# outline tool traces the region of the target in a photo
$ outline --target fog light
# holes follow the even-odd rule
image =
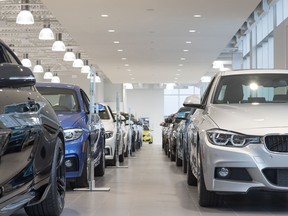
[[[230,175],[230,170],[227,168],[223,167],[221,168],[217,168],[217,173],[218,177],[223,178],[228,178]]]
[[[68,168],[71,168],[72,166],[73,165],[71,160],[69,159],[68,158],[65,162],[65,166]]]

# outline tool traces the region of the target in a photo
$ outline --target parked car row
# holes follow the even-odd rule
[[[106,164],[115,165],[116,158],[123,163],[124,157],[141,148],[142,144],[142,124],[131,115],[124,113],[115,117],[110,107],[102,103],[98,103],[91,106],[88,95],[78,86],[70,84],[50,83],[37,83],[32,71],[28,67],[23,67],[19,59],[9,47],[0,40],[0,72],[1,76],[0,83],[0,165],[1,174],[0,179],[0,215],[9,215],[21,208],[25,208],[26,213],[31,216],[46,215],[53,215],[58,216],[62,213],[65,203],[66,183],[70,183],[72,188],[88,187],[88,165],[93,159],[95,176],[104,176]]]
[[[186,114],[178,114],[170,116],[162,123],[163,129],[163,148],[169,157],[176,160],[176,165],[181,166],[180,160],[181,154],[175,154],[179,157],[173,158],[173,149],[169,147],[172,137],[183,149],[182,165],[184,172],[187,172],[187,184],[193,186],[197,186],[198,202],[200,206],[209,207],[222,204],[223,196],[231,194],[244,194],[254,190],[262,190],[288,193],[288,166],[286,162],[288,158],[288,118],[286,114],[288,107],[288,70],[247,70],[245,71],[227,71],[216,74],[207,88],[201,100],[193,96],[186,98],[184,106],[191,110]],[[173,128],[177,124],[177,128],[169,132],[169,128]],[[177,119],[183,119],[178,123]],[[176,151],[180,152],[181,147]]]

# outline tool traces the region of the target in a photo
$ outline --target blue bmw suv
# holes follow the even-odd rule
[[[65,148],[66,181],[71,183],[71,188],[80,187],[88,187],[88,180],[87,175],[90,156],[89,156],[91,152],[94,162],[94,172],[95,176],[103,176],[105,172],[105,130],[99,117],[93,112],[94,117],[98,118],[99,122],[89,126],[89,99],[83,89],[76,85],[55,83],[37,83],[36,87],[41,94],[50,102],[59,119],[64,130],[65,140]],[[92,151],[90,151],[90,145],[92,145]]]

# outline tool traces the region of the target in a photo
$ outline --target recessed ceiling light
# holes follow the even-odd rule
[[[193,42],[190,41],[186,41],[186,44],[191,44]]]
[[[191,33],[195,33],[197,31],[193,29],[190,29],[189,32]]]
[[[127,69],[128,72],[131,72],[131,69]]]
[[[184,65],[182,64],[177,65],[181,67]]]
[[[127,58],[123,57],[124,58],[120,58],[123,60],[127,60]]]
[[[178,72],[181,72],[181,69],[177,69]]]
[[[188,52],[190,50],[184,49],[183,52]]]
[[[116,31],[113,29],[108,30],[109,33],[114,33]]]
[[[186,58],[181,58],[182,61],[186,60]]]
[[[123,52],[123,49],[119,49],[116,51],[120,52]]]
[[[115,44],[119,44],[121,42],[117,41],[112,42]]]
[[[128,64],[123,65],[127,67],[130,65]]]
[[[130,78],[133,80],[135,80],[135,78],[133,77]]]
[[[130,72],[129,76],[133,76],[132,72],[131,74]]]
[[[197,18],[201,18],[203,16],[199,14],[195,14],[194,17]]]
[[[106,14],[103,14],[100,16],[105,18],[110,16]]]
[[[178,74],[177,72],[176,76],[180,76],[179,72]]]
[[[173,78],[176,80],[178,80],[178,77]]]

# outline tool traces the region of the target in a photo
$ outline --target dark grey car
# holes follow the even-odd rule
[[[28,215],[60,215],[64,208],[65,186],[64,148],[63,132],[57,117],[49,103],[41,96],[34,86],[35,79],[30,69],[22,66],[20,61],[9,48],[0,40],[0,215],[9,215],[20,208],[24,207]]]

